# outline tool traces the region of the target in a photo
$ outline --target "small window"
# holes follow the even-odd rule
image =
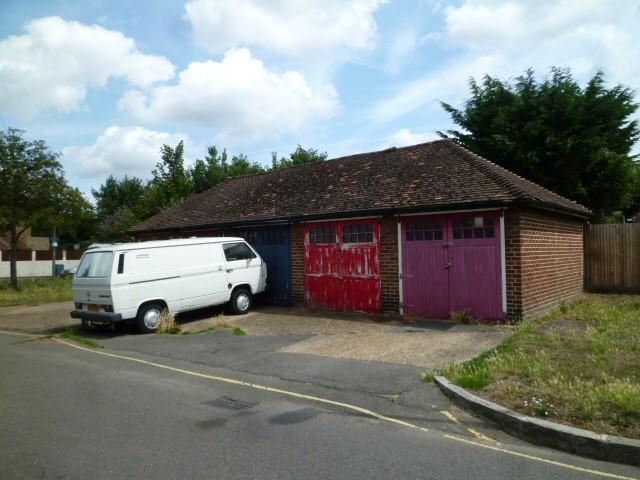
[[[414,222],[407,223],[405,226],[405,237],[407,241],[443,241],[443,223],[438,220],[430,220],[418,220]]]
[[[308,241],[311,244],[325,244],[336,243],[336,227],[329,225],[320,225],[314,227],[309,230],[309,234]]]
[[[223,248],[225,255],[227,261],[246,260],[252,259],[256,256],[250,248],[243,242],[239,242],[237,243],[233,243],[223,244]]]
[[[112,270],[113,253],[109,251],[110,252],[93,252],[85,254],[80,264],[76,273],[77,278],[107,278]]]
[[[124,271],[124,265],[125,255],[124,253],[120,253],[118,261],[118,265],[117,272],[118,274],[122,274]]]
[[[374,241],[373,228],[373,224],[352,224],[343,226],[343,243],[371,243]]]
[[[472,239],[495,238],[495,221],[494,217],[474,216],[476,217],[467,217],[462,219],[458,218],[453,221],[453,239]]]

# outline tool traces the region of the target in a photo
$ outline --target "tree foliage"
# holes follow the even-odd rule
[[[70,231],[78,228],[79,224],[72,225],[73,221],[69,219],[69,213],[80,216],[87,212],[82,208],[88,205],[79,200],[80,193],[68,185],[64,177],[62,166],[58,160],[58,154],[51,152],[43,140],[28,140],[23,137],[24,131],[10,128],[5,131],[0,131],[0,231],[10,231],[11,257],[11,285],[17,289],[16,251],[20,236],[30,227],[36,223],[45,221],[51,223],[59,222]]]
[[[92,193],[96,203],[96,211],[99,219],[97,233],[99,239],[110,241],[126,239],[125,232],[146,216],[147,212],[146,190],[142,180],[136,177],[130,177],[124,176],[120,181],[111,174],[98,189],[92,189]]]
[[[617,210],[631,213],[640,196],[637,159],[630,155],[631,149],[640,136],[637,120],[629,120],[639,107],[634,101],[634,91],[620,84],[607,89],[602,72],[598,73],[582,88],[568,69],[552,68],[550,76],[541,82],[536,80],[533,69],[509,83],[486,75],[479,84],[473,78],[470,82],[470,96],[461,111],[442,101],[442,106],[461,129],[439,133],[444,137],[449,136],[467,148],[514,172],[564,196],[588,206],[600,219]]]
[[[326,160],[328,156],[326,152],[320,153],[315,149],[311,148],[307,149],[298,144],[296,150],[290,154],[289,158],[282,157],[278,160],[277,152],[272,152],[272,165],[271,170],[276,170],[288,167],[313,163]]]
[[[150,182],[152,189],[149,193],[153,195],[153,204],[156,212],[179,203],[189,196],[192,192],[192,185],[187,171],[184,165],[184,142],[181,140],[175,148],[168,145],[163,145],[161,149],[161,161],[156,164],[156,168],[152,172],[152,178]]]

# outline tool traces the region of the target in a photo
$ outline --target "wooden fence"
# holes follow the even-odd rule
[[[632,224],[598,224],[588,226],[585,232],[585,288],[592,291],[640,292],[640,222]]]

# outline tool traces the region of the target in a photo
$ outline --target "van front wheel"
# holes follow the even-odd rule
[[[162,321],[162,317],[167,313],[166,307],[160,303],[150,303],[140,308],[137,317],[137,327],[140,332],[145,334],[150,333],[154,333],[159,327]]]
[[[252,306],[252,296],[249,290],[245,288],[239,288],[233,291],[231,298],[231,308],[234,314],[239,315],[245,314],[249,312]]]

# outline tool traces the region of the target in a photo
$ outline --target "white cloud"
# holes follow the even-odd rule
[[[55,17],[48,17],[27,22],[24,35],[12,36],[0,41],[0,111],[23,118],[30,118],[45,110],[68,112],[78,109],[86,96],[88,87],[103,87],[111,77],[123,78],[132,85],[145,87],[155,82],[168,80],[174,75],[174,66],[164,57],[142,54],[138,49],[133,39],[126,37],[120,32],[106,29],[97,25],[88,25]]]
[[[423,39],[430,44],[434,41],[451,50],[448,64],[415,80],[397,86],[396,93],[374,105],[372,114],[381,113],[380,121],[388,121],[413,111],[429,106],[438,108],[436,99],[459,105],[468,95],[468,79],[472,76],[479,80],[485,74],[504,79],[513,78],[532,66],[540,76],[547,74],[551,66],[570,67],[579,81],[585,81],[599,70],[604,70],[607,82],[616,83],[620,82],[636,87],[640,72],[640,43],[637,39],[637,27],[640,23],[640,7],[621,0],[606,2],[595,0],[543,0],[535,2],[520,0],[505,2],[497,0],[465,0],[459,6],[444,8],[445,31],[428,33]]]
[[[396,87],[397,93],[375,103],[367,113],[367,117],[377,122],[386,123],[418,109],[430,108],[436,110],[440,110],[439,100],[454,104],[463,101],[467,94],[468,82],[471,77],[479,78],[487,72],[493,72],[504,68],[504,59],[497,56],[482,56],[474,59],[468,57],[463,60],[457,60],[440,69],[404,84],[400,84]]]
[[[376,26],[373,13],[383,1],[379,0],[328,0],[320,1],[280,0],[193,0],[185,5],[185,17],[191,26],[196,42],[210,52],[221,53],[229,49],[246,46],[262,48],[279,54],[321,62],[348,57],[359,51],[369,51],[374,48],[376,37]]]
[[[62,157],[72,165],[72,174],[77,177],[84,178],[103,178],[111,174],[117,177],[127,175],[148,178],[160,158],[160,149],[163,144],[174,146],[181,140],[185,140],[185,150],[193,151],[190,140],[186,135],[149,130],[139,126],[110,126],[92,145],[78,146],[71,146],[63,149]]]
[[[434,132],[412,132],[409,128],[404,128],[394,132],[383,142],[380,148],[401,147],[408,146],[431,141],[441,138]]]
[[[411,60],[419,43],[420,39],[416,30],[406,29],[397,33],[389,43],[386,52],[385,69],[389,72],[394,74],[399,73],[404,65]]]
[[[135,90],[128,92],[119,102],[120,108],[127,110],[138,120],[146,122],[168,122],[218,129],[221,139],[242,137],[251,140],[275,136],[298,131],[315,121],[333,116],[339,108],[338,94],[332,85],[311,87],[300,72],[289,71],[279,74],[267,70],[262,62],[254,58],[246,48],[227,52],[222,61],[193,62],[180,73],[176,84],[157,86],[146,92]]]

